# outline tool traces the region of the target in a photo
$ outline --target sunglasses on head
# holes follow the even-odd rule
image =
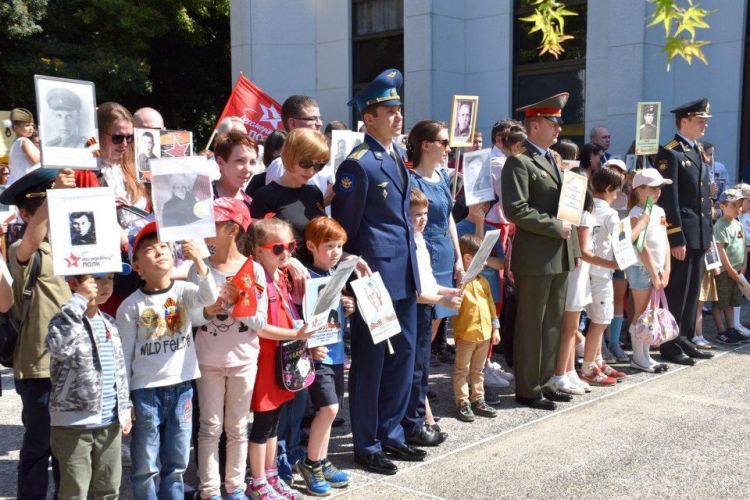
[[[323,169],[327,162],[319,161],[317,162],[309,160],[302,160],[298,163],[302,168],[307,169],[313,168],[315,171],[319,171]]]
[[[259,245],[261,247],[272,251],[274,255],[279,256],[286,250],[291,254],[296,248],[296,241],[292,241],[286,244],[280,243],[271,244]]]
[[[124,141],[126,141],[128,145],[129,144],[133,143],[134,138],[133,134],[126,135],[122,134],[114,134],[110,136],[113,144],[120,144]]]

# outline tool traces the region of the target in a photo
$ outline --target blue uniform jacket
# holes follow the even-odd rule
[[[347,232],[348,240],[344,248],[347,253],[361,256],[368,264],[373,272],[379,272],[393,301],[416,296],[420,288],[415,246],[409,212],[409,199],[410,185],[409,176],[402,161],[396,162],[372,136],[366,134],[364,142],[352,151],[348,157],[339,167],[336,174],[335,193],[332,203],[332,215]]]

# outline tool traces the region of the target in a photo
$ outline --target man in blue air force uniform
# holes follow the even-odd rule
[[[422,461],[426,453],[405,443],[404,431],[400,423],[406,412],[414,365],[416,333],[416,295],[420,288],[413,233],[409,212],[410,185],[409,176],[398,149],[393,140],[402,130],[401,102],[398,93],[402,83],[402,74],[393,68],[382,73],[355,96],[349,105],[355,105],[362,114],[367,131],[364,142],[353,150],[337,170],[332,215],[345,229],[349,237],[344,251],[361,257],[358,272],[379,272],[392,299],[402,332],[390,339],[395,352],[389,353],[385,342],[375,344],[360,314],[352,315],[352,365],[349,378],[350,407],[354,446],[355,462],[372,472],[395,475],[397,468],[385,454],[399,460]]]

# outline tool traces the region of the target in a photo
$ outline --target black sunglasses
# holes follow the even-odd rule
[[[435,140],[431,141],[442,145],[445,148],[447,148],[449,144],[449,140],[447,139],[443,139],[441,140]]]
[[[319,171],[323,169],[327,162],[316,162],[309,160],[300,160],[299,165],[303,168],[308,169],[312,168],[316,171]]]
[[[110,136],[113,144],[120,144],[124,141],[126,141],[128,145],[129,144],[133,143],[134,138],[133,134],[128,135],[118,134],[114,134]]]

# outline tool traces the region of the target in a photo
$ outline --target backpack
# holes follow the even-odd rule
[[[41,269],[41,255],[38,249],[32,258],[30,275],[26,286],[23,291],[20,318],[18,318],[15,312],[15,307],[12,307],[8,312],[0,314],[0,364],[9,368],[13,366],[13,355],[20,336],[22,325],[28,315],[33,291]]]

